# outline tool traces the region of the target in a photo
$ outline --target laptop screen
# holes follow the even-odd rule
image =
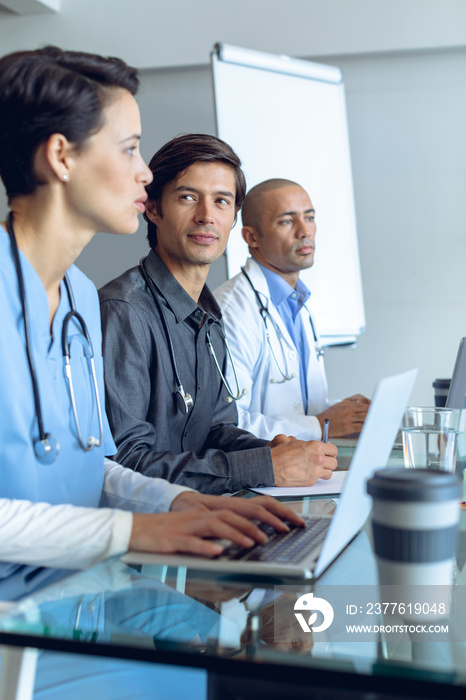
[[[461,409],[466,408],[465,404],[466,402],[466,338],[462,338],[460,342],[455,364],[452,377],[449,391],[446,402],[446,407],[451,408],[457,408]]]

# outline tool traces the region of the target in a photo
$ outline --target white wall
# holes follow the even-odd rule
[[[175,68],[144,71],[140,100],[143,123],[143,154],[148,158],[162,144],[176,134],[188,131],[214,132],[210,75],[206,65],[188,69],[186,63],[205,63],[212,44],[219,40],[258,49],[323,59],[342,67],[345,75],[367,326],[356,351],[329,350],[326,358],[331,394],[340,397],[359,390],[371,395],[377,378],[386,373],[419,365],[420,373],[412,401],[432,404],[432,379],[450,375],[460,337],[466,334],[465,228],[466,214],[466,4],[461,0],[412,0],[400,2],[329,0],[285,3],[265,3],[255,0],[228,5],[228,14],[209,0],[187,14],[184,0],[169,8],[157,2],[98,2],[67,0],[60,15],[19,18],[0,10],[0,44],[2,52],[52,42],[73,48],[118,54],[138,65],[179,65]],[[98,285],[135,263],[146,250],[143,229],[134,238],[98,236],[80,258],[80,264]],[[385,52],[393,49],[430,47],[427,51]],[[221,260],[215,273],[215,284],[225,272]],[[250,13],[240,13],[244,3]],[[90,12],[78,14],[78,6]]]
[[[466,51],[338,60],[344,71],[347,92],[349,121],[367,328],[355,352],[329,351],[327,358],[329,379],[333,395],[346,395],[361,387],[367,394],[371,392],[379,375],[418,366],[420,372],[413,396],[414,403],[433,404],[432,380],[450,376],[460,338],[466,333]]]
[[[171,2],[164,0],[62,0],[60,12],[19,17],[6,11],[0,15],[0,45],[2,53],[37,46],[47,42],[70,48],[117,55],[141,68],[196,65],[204,65],[212,45],[219,41],[260,50],[299,56],[343,54],[394,50],[460,46],[466,44],[466,3],[462,0],[234,0],[202,0],[196,3],[186,0]]]

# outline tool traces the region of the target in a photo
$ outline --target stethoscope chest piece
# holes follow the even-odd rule
[[[54,462],[58,455],[59,451],[59,444],[55,438],[51,433],[46,433],[42,439],[38,439],[34,441],[34,450],[37,460],[42,464],[50,464]]]
[[[185,392],[181,384],[175,394],[175,396],[178,408],[183,415],[188,414],[190,408],[192,408],[194,404],[191,394]]]

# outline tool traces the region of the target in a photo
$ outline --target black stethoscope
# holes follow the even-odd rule
[[[139,269],[153,298],[159,313],[167,340],[176,388],[175,397],[177,405],[181,413],[186,415],[194,404],[192,396],[184,390],[178,371],[173,343],[168,325],[163,308],[158,297],[158,291],[152,279],[145,268],[145,260],[141,259]],[[227,339],[219,322],[214,320],[212,324],[216,326],[222,338],[232,369],[236,385],[236,393],[233,392],[229,383],[223,373],[214,349],[212,340],[211,331],[207,330],[206,337],[206,341],[223,384],[228,394],[226,401],[228,402],[240,400],[246,393],[246,389],[240,390],[238,379],[230,348]]]
[[[264,323],[267,341],[269,345],[272,356],[279,372],[285,382],[293,379],[297,376],[293,373],[289,375],[285,349],[283,344],[285,339],[282,332],[269,310],[267,299],[266,304],[262,301],[261,296],[253,284],[244,267],[240,269],[253,291],[259,308],[259,312]],[[316,354],[318,360],[324,356],[324,351],[318,343],[318,340],[311,314],[309,312],[309,319],[313,335]],[[270,335],[269,322],[272,327],[278,341],[282,358],[282,366],[281,366],[274,349],[271,340]]]
[[[64,282],[69,301],[70,309],[63,320],[61,341],[62,345],[62,352],[65,362],[65,375],[67,380],[73,414],[77,432],[77,437],[81,448],[87,452],[102,445],[103,439],[103,428],[102,413],[95,369],[93,347],[87,326],[83,318],[76,309],[74,297],[68,277],[65,273]],[[33,392],[35,411],[38,425],[39,437],[33,441],[35,455],[38,461],[43,464],[50,464],[57,458],[60,447],[58,441],[52,434],[45,431],[43,423],[43,418],[36,369],[32,353],[30,323],[22,268],[17,244],[13,226],[13,216],[11,211],[7,219],[7,228],[10,239],[13,259],[17,277],[24,322],[25,346]],[[68,342],[68,327],[72,319],[79,327],[82,336],[75,336],[83,346],[85,355],[87,359],[95,397],[99,424],[99,438],[90,435],[85,443],[82,438],[76,405],[70,360],[70,342]]]

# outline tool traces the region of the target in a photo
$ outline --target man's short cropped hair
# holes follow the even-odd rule
[[[242,220],[243,226],[253,227],[259,235],[262,235],[261,225],[263,210],[263,195],[271,191],[282,189],[284,187],[294,186],[301,187],[298,183],[287,179],[279,178],[271,178],[256,185],[249,190],[244,200],[242,211]]]

